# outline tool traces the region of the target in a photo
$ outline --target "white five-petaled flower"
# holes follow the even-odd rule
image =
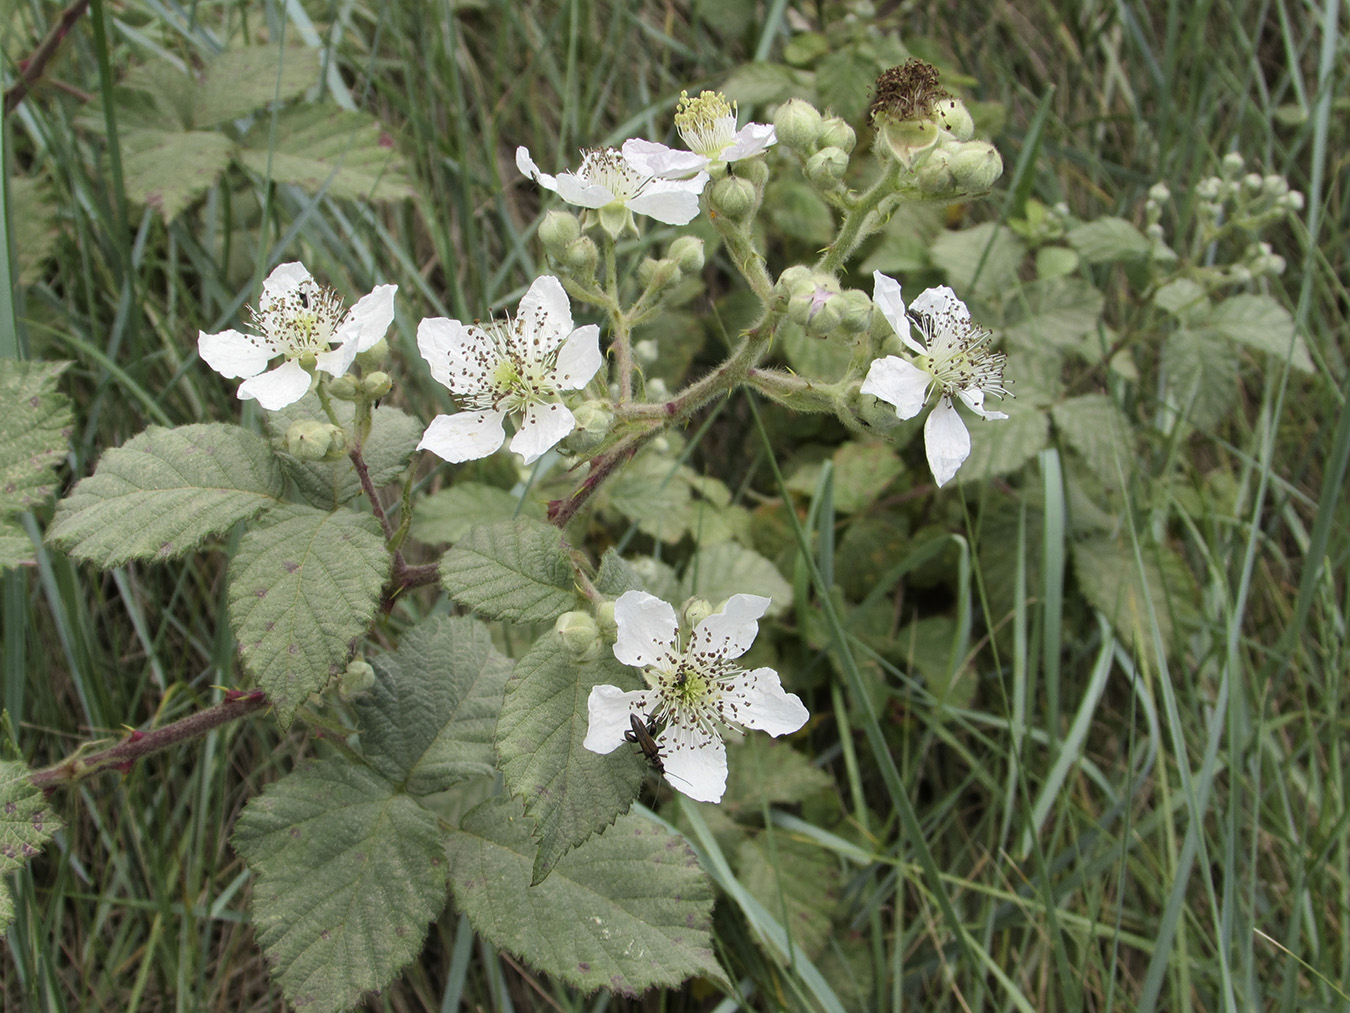
[[[689,150],[681,151],[660,143],[638,138],[625,141],[622,151],[629,161],[651,175],[672,178],[692,175],[716,163],[725,163],[757,155],[776,142],[774,126],[750,122],[737,131],[737,106],[719,92],[703,91],[695,99],[682,92],[675,117],[676,128]]]
[[[760,729],[776,736],[798,730],[809,715],[798,696],[783,691],[777,672],[767,667],[745,670],[734,662],[750,648],[758,630],[757,622],[771,603],[769,598],[746,594],[733,595],[722,609],[699,622],[682,646],[676,612],[670,604],[642,591],[628,591],[615,602],[615,619],[618,631],[613,653],[620,662],[643,669],[649,689],[627,692],[611,685],[594,686],[588,698],[589,728],[583,746],[596,753],[609,753],[623,743],[633,715],[662,727],[655,736],[664,768],[673,786],[697,801],[719,802],[725,790],[727,767],[722,729]]]
[[[907,316],[899,282],[874,271],[874,302],[906,347],[920,357],[914,363],[893,355],[874,360],[860,389],[894,406],[899,419],[910,419],[922,409],[935,389],[939,399],[924,425],[927,459],[939,487],[950,480],[970,453],[970,436],[952,401],[957,396],[973,411],[986,420],[1007,419],[1006,413],[984,409],[985,395],[1008,396],[1002,380],[1006,354],[990,349],[991,332],[972,323],[968,308],[946,285],[926,290],[913,301]],[[911,336],[911,321],[925,340],[926,347]]]
[[[536,279],[522,299],[515,317],[470,324],[446,318],[424,318],[418,326],[418,347],[434,378],[452,392],[461,408],[457,414],[437,416],[428,427],[417,449],[430,449],[448,462],[482,459],[497,450],[505,439],[503,421],[509,413],[520,412],[521,423],[509,446],[530,465],[572,431],[576,422],[570,410],[560,402],[559,392],[582,389],[603,364],[596,324],[573,328],[569,300],[557,277],[543,276]]]
[[[246,378],[237,390],[240,399],[256,399],[266,410],[276,410],[298,401],[310,389],[313,368],[337,377],[346,373],[357,354],[379,343],[393,319],[396,285],[378,285],[344,314],[342,300],[336,292],[318,285],[301,263],[295,262],[278,265],[265,280],[258,308],[251,314],[259,336],[230,330],[214,334],[199,332],[198,351],[209,366],[226,378]],[[264,373],[269,362],[280,354],[285,362]]]
[[[631,161],[617,149],[594,149],[583,152],[582,165],[574,172],[562,172],[555,177],[539,170],[526,147],[520,146],[516,153],[516,163],[521,172],[572,204],[591,209],[619,207],[652,217],[667,224],[685,225],[699,214],[698,197],[709,177],[701,171],[693,179],[679,180],[660,178]]]

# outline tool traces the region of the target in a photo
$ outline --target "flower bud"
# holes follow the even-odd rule
[[[700,623],[716,611],[712,603],[703,597],[695,596],[688,599],[682,608],[683,618],[683,628],[692,631]]]
[[[838,294],[838,284],[826,275],[813,276],[809,284],[797,284],[789,301],[787,313],[789,319],[805,327],[823,310],[832,297]],[[838,310],[832,312],[833,325],[838,325]]]
[[[957,187],[965,193],[981,193],[990,189],[1003,173],[1003,163],[998,151],[989,143],[981,141],[972,141],[963,144],[961,149],[951,160],[951,171]]]
[[[382,337],[377,343],[364,351],[358,353],[355,360],[356,365],[365,373],[382,368],[388,356],[388,342]]]
[[[560,260],[569,273],[578,279],[587,280],[594,278],[598,260],[598,250],[594,240],[582,235],[567,245]]]
[[[1249,173],[1243,177],[1242,184],[1244,189],[1250,194],[1255,194],[1260,192],[1263,188],[1264,182],[1262,176],[1256,173]]]
[[[1244,160],[1240,154],[1236,152],[1230,152],[1224,156],[1221,162],[1221,170],[1224,175],[1229,178],[1235,177],[1242,169],[1244,165]]]
[[[375,371],[365,376],[361,383],[361,390],[365,397],[371,400],[378,400],[389,393],[393,385],[391,377],[383,371]]]
[[[1303,211],[1304,206],[1304,197],[1302,192],[1296,190],[1292,190],[1281,199],[1281,204],[1288,210],[1295,213]]]
[[[334,378],[328,382],[326,388],[329,395],[338,400],[351,402],[361,399],[360,387],[356,378],[348,374]]]
[[[915,178],[916,185],[924,195],[934,198],[956,196],[957,188],[951,165],[955,153],[952,147],[942,146],[931,151],[919,168]]]
[[[1290,191],[1288,181],[1283,177],[1277,174],[1271,174],[1264,177],[1262,183],[1262,189],[1269,195],[1276,198],[1282,197]]]
[[[555,631],[561,639],[565,653],[574,661],[583,662],[593,661],[600,657],[605,646],[601,638],[599,627],[594,617],[586,611],[568,611],[559,616],[555,623]]]
[[[809,158],[804,168],[805,177],[815,186],[822,189],[831,189],[841,181],[848,167],[848,156],[842,149],[834,147],[825,147]]]
[[[1170,190],[1165,183],[1159,182],[1150,187],[1148,194],[1148,199],[1160,205],[1168,203],[1171,198]]]
[[[705,261],[704,240],[694,236],[681,236],[672,243],[668,249],[667,254],[668,258],[676,263],[684,274],[689,275],[697,274],[702,271]]]
[[[546,213],[538,229],[538,236],[546,251],[559,260],[565,259],[565,251],[581,234],[580,223],[574,215],[561,211],[553,210]]]
[[[589,454],[601,445],[612,429],[615,417],[609,402],[597,400],[587,400],[577,407],[574,412],[575,427],[564,440],[564,444],[570,452],[577,454]]]
[[[665,289],[680,279],[681,273],[679,266],[671,259],[659,259],[647,258],[638,265],[637,276],[640,284],[658,291]]]
[[[768,181],[769,170],[763,155],[757,156],[737,161],[736,166],[736,175],[754,185],[760,191]]]
[[[375,684],[376,674],[372,666],[363,659],[356,659],[351,662],[339,678],[338,685],[338,692],[342,699],[347,700],[368,690]]]
[[[799,153],[809,152],[813,149],[823,129],[822,117],[819,111],[813,106],[803,100],[793,98],[779,107],[774,118],[775,137],[781,142]]]
[[[958,141],[968,141],[974,136],[974,120],[962,101],[954,98],[945,98],[936,103],[936,122]]]
[[[635,343],[633,347],[633,358],[640,366],[647,367],[652,365],[659,359],[659,347],[654,339],[644,339]]]
[[[601,635],[608,640],[613,640],[617,634],[617,624],[615,616],[615,601],[603,601],[595,608],[595,619]]]
[[[814,287],[811,269],[803,265],[793,265],[782,272],[775,286],[775,293],[781,298],[789,298],[797,293],[805,286],[807,291]]]
[[[823,121],[823,127],[818,139],[821,147],[832,147],[837,148],[848,154],[852,152],[856,144],[856,134],[852,127],[840,117],[830,116]]]
[[[732,220],[742,220],[754,209],[756,198],[754,185],[745,180],[730,176],[715,183],[709,191],[709,205],[712,210]]]
[[[840,326],[842,316],[838,305],[839,297],[835,296],[824,301],[814,312],[810,313],[805,323],[805,331],[810,337],[824,338],[828,337],[836,331]]]
[[[839,314],[839,327],[850,333],[863,333],[869,329],[872,317],[873,303],[866,293],[860,290],[851,289],[840,293],[832,302]]]
[[[345,438],[341,429],[331,424],[314,420],[301,420],[292,424],[286,433],[286,444],[288,452],[298,459],[306,461],[320,461],[325,459],[334,448],[340,453],[345,445]]]

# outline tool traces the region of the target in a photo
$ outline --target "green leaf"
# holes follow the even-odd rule
[[[245,534],[229,567],[229,609],[231,622],[245,665],[269,697],[282,728],[288,727],[296,708],[313,692],[323,688],[333,670],[346,664],[354,641],[364,634],[373,620],[391,562],[378,524],[372,516],[346,511],[329,513],[299,504],[287,504],[271,511]]]
[[[516,622],[548,622],[577,605],[575,575],[559,530],[547,524],[528,520],[516,520],[475,528],[443,556],[440,570],[442,583],[451,597],[484,616]]]
[[[412,536],[419,541],[429,543],[444,542],[455,543],[464,538],[472,528],[520,516],[542,522],[546,514],[542,504],[530,499],[521,501],[514,495],[502,489],[482,483],[461,480],[417,503],[412,525]]]
[[[1163,346],[1162,369],[1165,385],[1163,396],[1165,403],[1199,429],[1209,430],[1218,425],[1233,411],[1238,399],[1239,366],[1238,359],[1225,339],[1211,332],[1182,329],[1168,335]]]
[[[739,743],[728,743],[728,775],[727,788],[722,805],[726,811],[758,817],[765,806],[799,804],[818,792],[832,787],[832,778],[786,742],[758,733],[750,733]]]
[[[173,220],[218,181],[230,162],[235,145],[229,137],[213,131],[172,131],[139,129],[123,135],[123,167],[125,192],[132,201],[158,210],[166,222]]]
[[[700,595],[715,605],[738,593],[756,594],[771,598],[772,602],[766,614],[769,618],[779,616],[792,604],[792,590],[773,562],[753,550],[732,542],[701,547],[688,563],[681,585],[682,596]]]
[[[319,81],[321,71],[320,52],[311,49],[265,45],[245,47],[224,52],[213,58],[207,65],[201,81],[194,94],[193,125],[205,127],[241,118],[262,107],[294,98]]]
[[[370,201],[395,200],[413,196],[414,191],[404,169],[404,162],[380,123],[368,114],[317,104],[289,108],[276,115],[275,145],[271,144],[271,117],[262,119],[249,134],[237,157],[251,171],[278,182],[295,184],[312,194],[324,193],[331,197]]]
[[[1156,620],[1164,647],[1171,655],[1174,651],[1176,626],[1195,622],[1197,593],[1193,577],[1181,559],[1168,548],[1142,546],[1142,571],[1130,545],[1109,537],[1098,537],[1074,542],[1072,548],[1074,573],[1086,599],[1107,617],[1119,637],[1131,644],[1134,650],[1150,650],[1153,642],[1150,615]]]
[[[821,954],[830,940],[832,912],[837,905],[841,878],[837,861],[821,848],[796,840],[781,832],[771,838],[766,833],[742,842],[736,853],[736,872],[743,886],[792,933],[792,942],[811,959]]]
[[[371,430],[361,451],[372,483],[377,489],[399,479],[424,430],[420,421],[391,406],[378,406],[372,413]],[[302,461],[282,451],[278,455],[289,477],[305,500],[317,508],[331,510],[362,494],[360,479],[350,458],[345,455],[333,462]],[[327,423],[331,421],[314,393],[310,393],[299,401],[278,411],[265,413],[267,428],[275,443],[283,447],[287,431],[296,421],[311,420]],[[350,432],[356,409],[350,402],[334,401],[333,406],[339,424]]]
[[[1057,428],[1097,475],[1109,486],[1119,487],[1121,474],[1129,475],[1134,465],[1134,456],[1130,443],[1131,430],[1128,421],[1110,397],[1102,394],[1088,394],[1066,400],[1052,408],[1052,417]]]
[[[69,400],[57,390],[57,381],[68,364],[0,359],[0,568],[33,560],[33,546],[26,532],[8,521],[13,515],[33,509],[47,502],[56,484],[56,472],[67,452],[72,415]]]
[[[607,652],[594,662],[580,663],[569,658],[558,635],[551,630],[539,638],[518,664],[508,685],[497,729],[497,749],[506,783],[512,793],[524,799],[526,812],[535,822],[538,851],[534,858],[533,882],[541,881],[566,853],[614,821],[635,799],[646,773],[646,762],[635,749],[619,748],[604,756],[585,749],[582,744],[589,728],[588,697],[593,686],[607,684],[630,690],[641,688],[634,669],[620,663]]]
[[[897,209],[880,235],[876,245],[857,270],[862,277],[870,278],[873,271],[878,270],[897,278],[928,269],[930,265],[929,250],[935,238],[943,232],[942,210],[933,204],[903,204]]]
[[[763,207],[763,212],[782,234],[819,246],[827,245],[835,235],[834,214],[812,187],[800,179],[782,176],[771,181],[766,189]]]
[[[250,801],[237,822],[232,842],[256,876],[251,905],[255,930],[287,998],[295,1007],[325,1011],[351,1008],[365,993],[385,987],[421,949],[427,925],[444,907],[447,869],[437,817],[372,770],[333,758],[299,770],[274,783]]]
[[[616,599],[629,590],[645,590],[646,586],[643,579],[634,566],[620,556],[614,547],[610,547],[604,554],[594,582],[596,589],[606,596]]]
[[[767,62],[754,62],[742,65],[723,82],[721,90],[730,99],[748,107],[782,103],[790,98],[801,96],[804,88],[813,92],[812,75],[785,65]],[[722,3],[714,3],[713,7],[721,7]]]
[[[59,506],[46,538],[77,558],[111,569],[133,559],[163,560],[181,556],[209,538],[275,504],[285,487],[281,467],[263,439],[233,424],[199,424],[168,429],[152,426],[123,445],[105,452],[94,474],[80,481]]]
[[[1081,349],[1087,336],[1096,334],[1104,304],[1104,298],[1099,290],[1089,283],[1077,278],[1056,277],[1023,284],[1009,297],[1004,332],[1008,343],[1029,350],[1035,350],[1046,344],[1058,349]]]
[[[14,911],[9,889],[4,877],[24,867],[63,826],[59,815],[51,808],[43,791],[30,782],[31,771],[24,763],[15,761],[0,761],[0,934],[6,930],[13,919]]]
[[[971,437],[971,453],[955,475],[956,482],[974,482],[997,476],[1012,474],[1049,444],[1049,429],[1047,415],[1042,409],[1020,400],[1006,399],[996,407],[1010,415],[1007,420],[984,420],[963,411],[963,416]]]
[[[967,230],[943,232],[934,242],[931,249],[932,260],[945,274],[949,283],[961,298],[977,297],[984,298],[1000,296],[1017,284],[1018,272],[1025,255],[1025,246],[1011,229],[995,223],[983,223]]]
[[[492,799],[471,810],[447,845],[455,905],[466,914],[476,931],[495,946],[516,954],[538,969],[588,993],[603,988],[633,997],[652,987],[673,987],[695,975],[727,983],[711,947],[710,919],[714,892],[686,843],[652,823],[630,814],[562,859],[544,882],[531,887],[535,847],[518,800]]]
[[[1154,303],[1183,323],[1191,323],[1204,318],[1209,313],[1210,305],[1207,294],[1201,285],[1189,279],[1179,278],[1160,286],[1153,296]]]
[[[852,360],[853,352],[848,345],[840,341],[808,336],[801,325],[791,321],[784,321],[778,331],[781,349],[793,371],[814,381],[834,383],[844,376]]]
[[[10,221],[11,244],[18,270],[18,285],[23,286],[32,285],[42,277],[45,264],[54,252],[61,234],[58,207],[50,180],[12,175],[7,180]]]
[[[1149,254],[1151,247],[1149,240],[1132,223],[1117,217],[1105,217],[1073,227],[1069,230],[1066,237],[1070,245],[1089,263],[1099,263],[1141,259]]]
[[[1080,260],[1078,253],[1069,248],[1057,246],[1046,246],[1036,252],[1036,276],[1041,279],[1068,276],[1079,268]]]
[[[1270,355],[1278,362],[1288,358],[1295,369],[1310,373],[1314,367],[1303,338],[1295,334],[1294,323],[1288,311],[1270,296],[1254,294],[1239,294],[1231,297],[1213,307],[1199,323],[1219,335]]]
[[[375,769],[413,795],[423,796],[444,790],[471,777],[495,773],[494,737],[506,683],[512,672],[512,662],[494,648],[487,626],[469,617],[441,617],[424,622],[407,633],[396,651],[373,659],[378,682],[355,701],[363,754]]]
[[[856,122],[862,118],[872,94],[875,79],[884,66],[877,66],[869,47],[853,43],[832,48],[817,64],[817,81],[821,108],[828,108],[835,114],[850,122]]]
[[[916,670],[922,678],[929,692],[941,706],[938,716],[949,707],[966,708],[972,703],[977,683],[975,673],[968,667],[960,667],[953,673],[952,656],[953,649],[961,630],[951,616],[937,615],[917,619],[904,627],[894,636],[894,650],[907,669]]]
[[[703,544],[748,536],[748,516],[738,507],[730,504],[730,493],[719,480],[701,476],[688,467],[660,454],[648,453],[631,462],[607,485],[602,500],[603,507],[635,522],[642,532],[669,544],[691,534]]]
[[[886,486],[903,472],[904,467],[893,449],[879,440],[848,442],[834,452],[831,459],[833,466],[833,504],[837,513],[850,514],[866,509],[874,503]],[[787,481],[787,488],[809,495],[815,492],[823,465],[816,464],[800,467]]]

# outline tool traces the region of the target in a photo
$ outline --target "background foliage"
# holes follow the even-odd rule
[[[1009,1007],[1032,1009],[1334,1008],[1350,975],[1344,740],[1346,506],[1340,497],[1350,445],[1345,359],[1344,40],[1339,7],[1182,4],[1088,5],[620,4],[91,4],[4,127],[10,255],[18,282],[0,308],[0,334],[29,358],[71,360],[58,385],[74,399],[70,477],[147,427],[256,416],[194,358],[193,334],[229,326],[272,262],[296,254],[345,293],[398,282],[399,407],[425,420],[447,403],[416,364],[414,322],[426,314],[470,318],[514,301],[542,267],[531,236],[540,196],[512,167],[517,143],[560,166],[581,146],[663,133],[678,90],[725,83],[745,113],[798,93],[859,123],[874,73],[912,53],[933,60],[972,103],[1010,169],[989,201],[900,218],[862,260],[916,284],[950,280],[1000,334],[1018,384],[1013,419],[976,446],[955,493],[931,496],[916,448],[850,444],[832,422],[761,410],[737,398],[670,443],[680,470],[636,467],[609,490],[592,536],[661,556],[671,593],[719,594],[718,573],[743,573],[747,545],[775,563],[775,663],[811,696],[814,719],[802,743],[747,743],[734,754],[726,806],[663,805],[722,891],[711,929],[716,952],[749,1008]],[[59,1009],[278,1008],[245,900],[277,884],[249,875],[227,839],[232,814],[315,746],[260,719],[50,800],[65,827],[12,882],[16,917],[0,956],[6,1006]],[[30,540],[35,566],[3,575],[3,699],[19,759],[53,763],[84,739],[163,722],[217,700],[238,676],[220,552],[96,572]],[[451,912],[434,925],[428,949],[374,1008],[581,1008],[604,1003],[532,973]],[[1206,233],[1203,185],[1232,150],[1307,195],[1303,214],[1263,235],[1288,266],[1279,280],[1217,277],[1246,254],[1237,236]],[[471,573],[465,514],[496,519],[515,472],[501,458],[472,467],[417,520],[425,542],[450,541]],[[657,340],[663,381],[694,373],[746,313],[713,270],[713,291]],[[828,227],[806,189],[785,181],[769,203],[771,254],[807,257]],[[62,10],[41,2],[9,4],[0,41],[12,83]],[[1163,180],[1171,193],[1157,211],[1180,266],[1167,287],[1144,234],[1148,188]],[[650,1003],[689,1009],[735,1008],[707,982]],[[786,336],[785,360],[823,370],[828,351]],[[477,850],[512,847],[505,811],[482,825]],[[417,598],[392,617],[391,636],[431,606]],[[519,920],[506,897],[461,898]],[[15,520],[31,537],[49,522],[42,511]],[[586,880],[562,859],[555,889]],[[239,828],[266,855],[266,825]],[[313,495],[346,498],[316,474]]]

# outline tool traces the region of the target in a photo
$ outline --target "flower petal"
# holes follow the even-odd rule
[[[931,375],[897,356],[887,356],[873,361],[866,377],[860,388],[860,393],[872,395],[894,406],[899,419],[909,419],[916,415],[922,408],[927,399],[928,388],[933,379]]]
[[[238,389],[238,398],[243,399],[256,399],[263,408],[272,411],[285,407],[301,399],[309,390],[312,378],[297,360],[287,360],[275,369],[245,380]]]
[[[281,299],[291,292],[306,284],[313,285],[313,278],[301,262],[289,262],[276,266],[263,283],[263,288],[259,303],[259,312],[266,313],[274,300]]]
[[[439,415],[430,423],[416,449],[429,449],[448,462],[457,463],[484,458],[496,451],[506,438],[502,423],[506,412],[488,410],[476,412],[460,412],[454,415]]]
[[[676,790],[697,801],[719,803],[726,789],[727,767],[725,745],[718,735],[705,736],[690,729],[672,725],[667,728],[658,741],[667,780]]]
[[[708,173],[700,172],[691,180],[668,180],[656,179],[650,182],[642,193],[628,201],[628,207],[635,212],[647,215],[667,224],[685,225],[699,215],[699,195],[709,178]]]
[[[910,322],[907,316],[900,283],[878,271],[874,271],[874,289],[873,302],[905,346],[918,355],[926,354],[925,347],[911,337]]]
[[[1007,415],[1001,411],[987,410],[984,406],[985,393],[982,389],[975,387],[964,390],[958,390],[958,394],[971,410],[986,420],[1007,419]]]
[[[516,152],[516,163],[519,171],[545,188],[557,192],[557,182],[554,176],[541,172],[535,163],[526,147],[520,145]]]
[[[617,638],[613,650],[614,655],[621,663],[640,668],[650,665],[673,666],[677,655],[678,622],[673,607],[661,599],[642,591],[627,591],[615,603],[615,616]]]
[[[541,340],[536,349],[540,357],[554,350],[569,334],[573,328],[568,296],[556,276],[543,275],[534,281],[519,304],[517,318],[523,333],[530,334]]]
[[[599,329],[597,325],[585,325],[572,331],[559,350],[556,365],[549,378],[560,390],[575,390],[583,388],[601,367],[605,361],[599,347]]]
[[[639,138],[635,138],[624,141],[622,153],[626,160],[646,176],[676,179],[691,176],[707,167],[710,159],[691,151],[673,149],[663,144]]]
[[[398,285],[378,285],[368,294],[360,299],[348,312],[343,322],[334,335],[333,341],[344,343],[354,337],[356,341],[355,352],[363,352],[371,348],[383,338],[394,317],[394,297]]]
[[[724,149],[719,156],[722,160],[728,162],[756,155],[776,143],[776,134],[773,125],[752,122],[745,125],[736,133],[733,143]]]
[[[571,432],[576,427],[575,418],[569,409],[558,401],[531,405],[524,410],[521,427],[510,442],[510,450],[521,455],[526,465],[532,464]]]
[[[268,362],[280,352],[279,348],[267,338],[244,333],[234,330],[228,330],[214,335],[199,332],[198,345],[199,355],[215,371],[227,378],[243,378],[255,376],[267,367]]]
[[[968,308],[955,294],[949,286],[937,286],[926,290],[917,297],[911,305],[910,310],[914,313],[962,323],[969,323],[971,316]]]
[[[589,181],[582,177],[571,173],[563,172],[556,179],[556,191],[564,200],[575,205],[590,208],[600,208],[614,202],[617,198],[613,191],[606,187]]]
[[[583,745],[587,750],[601,754],[608,754],[625,741],[625,735],[631,728],[630,715],[636,713],[643,715],[648,714],[648,702],[649,690],[626,692],[612,685],[598,685],[591,689],[588,700],[589,726]]]
[[[486,340],[479,329],[454,319],[438,317],[424,319],[418,324],[417,338],[419,351],[426,362],[434,379],[455,394],[471,394],[485,389],[487,372],[496,362],[485,362],[483,355],[473,356],[472,350]]]
[[[949,482],[969,454],[971,446],[969,434],[950,398],[944,396],[931,412],[925,424],[925,447],[929,464],[939,488]]]
[[[734,719],[745,727],[762,730],[776,736],[796,731],[807,721],[809,713],[799,697],[783,690],[778,674],[771,668],[764,667],[741,673],[734,680],[734,691],[740,698]]]
[[[336,377],[343,375],[348,371],[357,353],[357,336],[354,332],[349,339],[341,345],[328,351],[315,354],[316,368]]]
[[[694,630],[686,653],[699,652],[725,659],[738,658],[749,649],[758,632],[757,620],[762,617],[771,603],[771,598],[749,594],[737,594],[730,597],[722,610],[706,617]]]

